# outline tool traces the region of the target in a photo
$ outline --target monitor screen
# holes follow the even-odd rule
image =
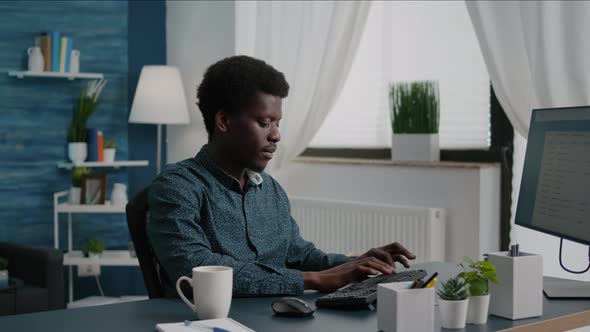
[[[543,109],[535,109],[532,113],[523,171],[515,219],[515,224],[584,244],[590,244],[590,106],[578,107]]]

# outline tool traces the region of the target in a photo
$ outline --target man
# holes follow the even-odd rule
[[[331,292],[365,275],[395,272],[395,260],[409,267],[406,258],[415,259],[414,255],[397,243],[373,249],[357,258],[325,253],[300,237],[298,226],[292,218],[286,193],[277,182],[263,171],[276,150],[280,139],[279,124],[282,116],[281,103],[288,93],[289,87],[283,74],[262,61],[246,56],[234,56],[220,61],[209,67],[197,92],[198,104],[203,116],[209,139],[195,157],[168,166],[154,181],[149,191],[150,221],[148,227],[148,236],[161,266],[167,295],[176,295],[174,283],[181,275],[190,275],[193,267],[208,265],[232,266],[234,275],[233,293],[238,296],[257,295],[301,294],[305,288]]]

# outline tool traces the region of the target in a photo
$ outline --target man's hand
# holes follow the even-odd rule
[[[381,273],[388,274],[392,273],[394,270],[392,266],[374,257],[360,257],[329,269],[317,272],[304,272],[304,288],[317,290],[324,293],[332,292],[356,280],[369,275],[373,275]]]
[[[399,262],[407,268],[411,267],[410,266],[407,259],[414,260],[416,256],[400,244],[396,242],[381,247],[375,248],[370,249],[364,254],[358,257],[357,259],[368,257],[375,257],[391,266],[394,272],[396,271],[394,262]]]
[[[315,272],[304,272],[304,289],[312,289],[327,293],[332,292],[356,280],[369,275],[373,275],[381,273],[390,274],[395,272],[395,261],[399,262],[407,268],[409,267],[408,259],[412,260],[417,257],[397,242],[380,247],[371,249],[364,254],[352,260],[338,266],[323,271]]]

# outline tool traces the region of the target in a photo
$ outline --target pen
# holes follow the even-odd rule
[[[188,320],[185,320],[184,323],[185,326],[200,330],[200,331],[213,332],[231,332],[227,330],[222,328],[216,327],[211,327],[197,323],[198,322],[192,322]]]
[[[424,286],[424,288],[433,288],[437,282],[437,277],[434,277],[429,283]]]
[[[410,288],[410,289],[414,289],[418,288],[418,286],[420,283],[421,279],[419,278],[417,279],[415,279],[411,287]]]
[[[433,275],[422,284],[421,288],[426,288],[429,284],[430,283],[438,276],[438,272],[435,272]]]

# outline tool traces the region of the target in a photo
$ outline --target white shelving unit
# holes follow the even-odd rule
[[[54,193],[54,247],[59,250],[59,214],[64,212],[68,216],[67,220],[68,224],[67,239],[68,250],[64,255],[64,265],[68,266],[69,280],[69,308],[73,303],[73,267],[75,266],[96,264],[100,266],[139,266],[138,258],[130,256],[129,251],[125,250],[107,250],[103,252],[99,258],[91,258],[85,257],[81,251],[73,250],[72,215],[77,213],[94,214],[125,213],[125,205],[114,205],[107,201],[103,204],[98,205],[70,204],[67,200],[70,191],[62,191]],[[115,167],[146,166],[150,163],[144,159],[139,161],[116,161],[112,163],[98,162],[87,162],[74,164],[66,162],[57,163],[59,168],[71,169],[73,167]]]
[[[104,75],[101,73],[81,73],[59,72],[42,72],[20,71],[9,71],[7,76],[15,77],[20,79],[27,78],[64,78],[69,80],[80,79],[103,79]]]
[[[149,166],[149,161],[145,160],[136,160],[132,161],[125,161],[103,162],[98,161],[94,162],[70,163],[72,162],[58,162],[57,167],[60,168],[70,169],[74,167],[111,167],[115,168],[124,167],[145,166]]]

